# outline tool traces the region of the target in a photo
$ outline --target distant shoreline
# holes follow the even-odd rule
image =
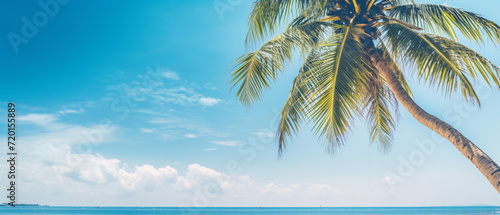
[[[156,208],[169,209],[182,208],[205,209],[246,209],[244,208],[251,209],[261,208],[264,209],[284,209],[291,208],[302,209],[322,208],[329,209],[327,208],[336,209],[345,209],[368,208],[378,208],[382,209],[393,208],[459,208],[482,207],[500,207],[500,206],[490,205],[481,205],[459,206],[306,206],[302,207],[292,206],[288,207],[282,206],[222,206],[200,207],[189,207],[167,206],[55,206],[51,205],[29,204],[16,204],[15,207],[41,207],[78,208]],[[10,206],[6,203],[2,203],[0,206]]]
[[[32,204],[15,204],[16,208],[17,206],[24,207],[46,207],[50,205],[46,205]],[[6,206],[10,207],[11,206],[7,204],[9,203],[4,203],[0,204],[0,206]]]

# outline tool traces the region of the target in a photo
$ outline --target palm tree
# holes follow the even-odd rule
[[[303,64],[294,80],[287,100],[280,114],[277,136],[280,155],[289,139],[304,121],[313,123],[313,132],[328,142],[327,150],[333,152],[344,143],[355,118],[362,115],[370,126],[371,141],[377,143],[382,151],[387,152],[391,149],[394,128],[396,123],[398,103],[402,104],[415,119],[448,140],[466,157],[471,161],[500,193],[500,168],[493,160],[455,128],[424,110],[414,102],[410,88],[404,75],[412,75],[447,96],[452,96],[459,92],[466,101],[480,106],[480,101],[470,80],[483,80],[492,87],[500,87],[500,69],[489,60],[458,42],[459,36],[481,44],[488,40],[500,43],[500,26],[477,14],[445,5],[421,4],[404,0],[256,0],[249,18],[249,31],[245,43],[254,45],[280,30],[284,31],[266,42],[257,50],[243,55],[233,64],[231,81],[237,89],[236,96],[247,108],[262,97],[262,90],[270,85],[291,61],[294,55],[301,55]],[[281,25],[288,22],[287,27]]]

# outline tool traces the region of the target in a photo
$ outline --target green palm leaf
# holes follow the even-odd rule
[[[445,48],[450,54],[454,56],[461,68],[469,74],[476,79],[481,77],[485,82],[491,86],[494,84],[500,88],[500,68],[486,58],[469,48],[457,42],[444,37],[434,36],[435,41]]]
[[[312,6],[317,5],[318,1],[312,0],[257,0],[253,5],[252,11],[249,18],[249,29],[246,40],[247,44],[251,42],[259,41],[270,35],[274,34],[277,29],[285,22],[287,21],[290,16],[296,13],[300,14]],[[319,0],[322,2],[326,2],[326,0]]]
[[[328,1],[315,1],[311,3],[311,4],[308,8],[304,10],[299,14],[288,24],[288,28],[292,28],[296,26],[301,25],[305,23],[314,21],[318,21],[322,18],[327,16]]]
[[[327,148],[329,152],[334,152],[335,148],[343,144],[356,113],[360,111],[359,103],[360,99],[359,91],[365,89],[367,77],[369,76],[368,63],[363,54],[362,44],[359,43],[356,38],[362,36],[354,34],[350,25],[341,33],[334,35],[322,45],[323,50],[320,53],[316,62],[313,62],[313,68],[305,73],[314,73],[313,84],[315,91],[309,99],[311,103],[310,110],[308,116],[314,124],[314,130],[321,137],[325,137],[329,143]]]
[[[314,82],[314,73],[310,72],[313,68],[313,64],[318,61],[319,49],[315,49],[307,57],[297,76],[294,80],[287,100],[279,116],[279,123],[277,133],[277,137],[279,144],[279,153],[281,154],[286,146],[286,142],[288,138],[298,131],[299,126],[307,112],[310,97],[315,91],[313,84]]]
[[[231,82],[233,83],[233,87],[239,86],[238,90],[236,95],[243,104],[248,107],[255,101],[262,97],[262,88],[270,88],[270,82],[276,80],[278,71],[283,70],[286,65],[292,59],[294,51],[298,50],[303,53],[307,53],[321,40],[322,34],[329,24],[322,22],[309,22],[289,29],[269,41],[256,51],[245,54],[234,63]]]
[[[380,150],[386,153],[390,152],[392,146],[394,129],[396,125],[396,117],[399,115],[397,111],[398,109],[398,101],[392,92],[386,84],[384,79],[377,75],[372,75],[367,91],[365,94],[365,117],[370,127],[370,139],[372,143],[377,143]]]
[[[458,40],[454,29],[458,29],[465,37],[478,43],[484,41],[483,34],[487,35],[489,39],[496,42],[500,42],[500,26],[493,22],[477,14],[448,6],[443,5],[423,4],[412,4],[408,5],[402,5],[394,7],[389,10],[389,16],[393,17],[424,28],[439,34],[443,33],[449,36],[455,40]]]
[[[462,68],[455,52],[440,44],[437,36],[428,34],[418,33],[399,23],[394,22],[383,24],[384,37],[393,54],[404,62],[410,64],[417,65],[417,73],[419,78],[423,79],[432,86],[437,86],[438,89],[443,91],[446,95],[450,95],[457,91],[459,87],[465,100],[479,103],[479,99],[467,75],[474,75],[470,72]]]

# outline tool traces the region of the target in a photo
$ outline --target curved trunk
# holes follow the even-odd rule
[[[500,168],[491,158],[456,129],[447,123],[430,114],[417,105],[405,90],[392,70],[392,61],[386,60],[381,52],[377,50],[372,50],[370,53],[370,57],[373,65],[386,80],[389,86],[399,101],[417,121],[436,132],[436,133],[450,141],[462,154],[470,160],[489,181],[500,194]]]

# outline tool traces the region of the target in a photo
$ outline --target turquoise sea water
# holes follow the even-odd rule
[[[83,215],[87,214],[92,215],[106,215],[111,214],[115,215],[122,214],[153,214],[180,215],[184,214],[189,215],[237,215],[241,214],[248,215],[283,215],[287,214],[300,215],[327,215],[331,214],[348,215],[354,214],[361,215],[365,214],[370,215],[395,214],[424,214],[428,215],[433,214],[437,215],[448,214],[500,214],[500,207],[364,207],[320,208],[316,207],[312,208],[251,208],[224,208],[220,207],[212,208],[195,208],[153,207],[19,207],[13,208],[12,207],[0,207],[0,214],[31,214],[35,215],[42,214],[56,214],[60,215],[75,214]]]

